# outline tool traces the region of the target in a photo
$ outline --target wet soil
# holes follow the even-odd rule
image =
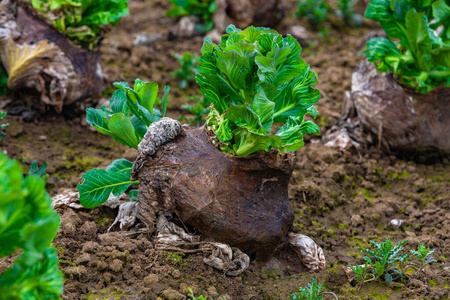
[[[86,210],[58,209],[62,225],[54,244],[57,250],[65,280],[63,298],[71,299],[186,299],[189,286],[197,296],[201,294],[216,299],[221,296],[227,299],[284,299],[315,278],[324,283],[324,290],[336,293],[340,299],[448,299],[450,270],[450,167],[448,161],[420,164],[380,153],[376,148],[364,153],[347,153],[324,147],[318,137],[312,137],[297,154],[296,166],[289,188],[289,200],[295,215],[293,231],[310,236],[323,248],[327,262],[327,268],[319,273],[309,273],[288,247],[281,247],[276,258],[263,268],[253,265],[239,277],[228,277],[203,263],[203,255],[158,251],[153,248],[152,238],[144,234],[132,234],[128,232],[106,232],[118,211],[105,208]],[[168,32],[176,22],[162,16],[169,7],[168,1],[154,0],[145,2],[131,1],[129,16],[106,37],[102,50],[105,82],[104,96],[108,97],[113,91],[112,82],[122,80],[130,82],[137,78],[171,86],[169,115],[175,117],[187,113],[180,106],[199,91],[194,84],[183,91],[169,73],[180,67],[171,54],[189,51],[198,55],[203,41],[201,36],[185,39],[168,39]],[[69,118],[51,113],[27,123],[18,117],[9,115],[6,141],[0,145],[11,157],[17,159],[27,166],[34,160],[49,164],[48,190],[52,196],[61,188],[74,188],[85,171],[95,167],[103,168],[114,159],[124,157],[133,161],[136,153],[108,137],[92,131],[86,123],[83,115]],[[357,28],[334,28],[326,39],[312,32],[313,39],[305,47],[303,57],[318,74],[320,91],[324,95],[317,106],[321,114],[318,120],[323,133],[338,119],[345,92],[350,89],[352,72],[361,58],[358,53],[363,45],[362,39],[370,27]],[[369,283],[358,289],[350,285],[341,267],[363,263],[362,254],[356,247],[369,248],[369,240],[383,241],[388,238],[395,242],[408,239],[407,251],[422,243],[437,250],[433,257],[438,261],[405,283]],[[278,29],[285,34],[291,25],[303,24],[312,31],[313,27],[292,17],[295,1],[288,1],[287,15]],[[139,33],[153,41],[145,45],[132,45]],[[403,225],[399,228],[390,224],[392,219],[403,220]],[[0,261],[0,269],[11,262],[11,258]],[[5,97],[0,102],[14,101],[14,97]]]

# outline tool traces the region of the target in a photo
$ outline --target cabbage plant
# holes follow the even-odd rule
[[[365,13],[365,17],[379,22],[389,38],[378,37],[368,40],[366,54],[369,61],[375,64],[380,72],[392,72],[399,83],[411,88],[420,93],[426,93],[439,86],[450,87],[450,0],[430,0],[426,1],[410,0],[371,0]]]
[[[123,16],[128,15],[128,0],[30,0],[31,4],[38,12],[51,21],[57,30],[63,33],[66,37],[75,42],[87,46],[91,48],[98,43],[101,38],[104,25],[110,25],[114,26],[118,24]]]
[[[56,236],[60,222],[58,215],[51,207],[51,199],[45,191],[45,180],[40,177],[45,170],[41,168],[36,170],[38,164],[34,165],[32,172],[26,177],[22,177],[22,169],[18,162],[10,159],[0,151],[0,258],[7,256],[19,249],[23,252],[14,262],[13,266],[5,270],[0,276],[0,299],[60,299],[63,284],[62,273],[58,269],[58,260],[55,249],[50,244]]]
[[[294,151],[304,146],[303,135],[307,133],[319,133],[319,128],[314,122],[305,120],[307,114],[316,117],[318,112],[314,105],[320,99],[320,92],[312,87],[317,83],[316,74],[300,56],[302,48],[296,40],[290,35],[284,38],[274,30],[267,28],[257,28],[252,26],[242,31],[231,25],[227,28],[227,34],[223,35],[220,45],[213,44],[208,37],[202,48],[196,80],[200,86],[200,91],[213,105],[206,122],[207,128],[214,131],[219,141],[220,149],[238,156],[247,156],[260,151],[269,151],[274,148],[281,152]],[[276,129],[276,134],[270,133]]]
[[[99,109],[89,108],[86,109],[86,121],[99,132],[110,136],[123,144],[138,150],[138,145],[145,135],[150,124],[157,121],[162,117],[164,117],[167,109],[169,86],[164,87],[164,95],[162,101],[162,112],[155,108],[154,105],[157,101],[158,92],[159,88],[158,84],[151,82],[144,82],[137,78],[132,89],[127,82],[117,82],[113,85],[118,88],[113,94],[110,100],[109,107],[103,106]],[[110,164],[105,170],[101,169],[96,169],[90,170],[83,175],[84,183],[77,185],[80,195],[80,201],[83,206],[87,208],[93,208],[98,206],[105,202],[111,194],[118,196],[126,192],[132,184],[136,184],[140,181],[134,181],[130,179],[131,173],[134,163],[124,159],[117,159]],[[137,190],[132,190],[128,192],[128,197],[133,200],[137,200]]]

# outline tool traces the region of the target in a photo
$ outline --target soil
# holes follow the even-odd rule
[[[319,273],[310,273],[303,267],[293,251],[286,246],[279,249],[276,258],[264,267],[253,265],[239,277],[228,277],[203,263],[203,255],[158,251],[153,248],[152,238],[144,234],[133,235],[128,232],[107,232],[118,211],[102,207],[90,210],[57,209],[61,219],[61,228],[53,244],[57,250],[65,280],[63,299],[185,299],[190,286],[195,294],[217,299],[221,296],[227,299],[284,299],[314,278],[323,283],[324,290],[336,293],[340,299],[448,299],[450,270],[450,167],[448,161],[420,164],[381,153],[375,148],[362,153],[348,153],[324,147],[318,137],[307,138],[306,146],[297,152],[297,162],[289,188],[289,200],[295,215],[293,231],[307,235],[323,248],[327,262],[327,268]],[[194,83],[186,90],[180,89],[178,83],[169,73],[180,67],[171,54],[189,51],[198,55],[203,41],[202,36],[185,39],[168,39],[168,33],[176,22],[163,16],[169,5],[167,0],[130,1],[130,16],[123,19],[120,25],[112,30],[104,41],[102,52],[105,85],[103,94],[107,98],[113,92],[112,82],[124,80],[130,82],[137,78],[171,86],[169,116],[178,117],[187,113],[180,106],[199,93]],[[53,196],[62,188],[75,188],[83,173],[92,168],[103,168],[113,160],[121,157],[134,160],[136,153],[108,137],[92,131],[84,120],[84,115],[47,113],[31,118],[23,117],[37,114],[23,109],[20,116],[8,115],[6,119],[10,124],[2,148],[10,157],[20,160],[26,168],[34,160],[48,163],[48,191]],[[318,74],[320,89],[324,97],[319,101],[318,108],[321,114],[317,120],[323,133],[338,119],[345,92],[350,89],[352,72],[362,57],[358,53],[363,47],[363,37],[371,28],[367,25],[360,28],[333,28],[325,39],[312,31],[312,39],[305,47],[303,57]],[[404,283],[369,283],[358,289],[349,283],[341,266],[363,264],[362,254],[356,247],[370,248],[369,240],[383,241],[388,238],[395,242],[409,239],[404,249],[409,251],[422,243],[437,250],[432,256],[438,261]],[[295,1],[288,0],[286,17],[277,29],[286,34],[290,26],[301,24],[312,30],[312,26],[293,17]],[[133,42],[138,33],[154,40],[148,45],[134,46]],[[13,95],[0,98],[0,108],[8,103],[7,110],[18,100]],[[11,258],[0,260],[0,270],[11,263]],[[392,219],[403,220],[401,228],[390,224]]]

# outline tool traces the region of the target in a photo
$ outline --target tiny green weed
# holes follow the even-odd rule
[[[411,263],[411,267],[417,267],[419,271],[423,271],[425,267],[433,262],[438,262],[431,256],[434,252],[435,254],[435,249],[426,248],[424,243],[423,243],[418,246],[417,250],[410,250],[410,253],[420,262],[418,263]]]
[[[173,57],[178,61],[182,68],[171,73],[173,77],[174,77],[180,81],[180,88],[184,89],[188,87],[189,83],[194,82],[195,80],[195,76],[197,72],[197,63],[198,57],[194,55],[187,51],[185,51],[183,55],[174,54]]]
[[[190,1],[182,0],[169,0],[169,2],[172,6],[172,8],[166,12],[166,16],[171,17],[181,17],[190,15],[195,16],[200,16],[203,24],[197,24],[195,28],[197,31],[206,32],[211,31],[214,27],[214,23],[212,19],[213,14],[216,12],[217,8],[215,0],[188,0]]]
[[[327,20],[329,14],[332,7],[323,0],[306,0],[298,3],[297,6],[297,10],[295,14],[297,18],[306,17],[312,24],[316,25],[323,36],[327,35],[329,31],[329,28],[325,28],[324,25]]]
[[[335,299],[339,299],[338,298],[334,293],[330,292],[322,292],[323,285],[322,283],[318,283],[316,279],[313,278],[311,283],[310,283],[305,287],[299,287],[299,291],[289,295],[289,298],[295,300],[324,300],[323,295],[328,294],[334,296]]]
[[[184,118],[184,120],[188,120],[190,125],[193,126],[199,126],[203,125],[206,121],[206,117],[210,112],[210,108],[211,102],[206,99],[208,98],[204,97],[192,96],[194,97],[190,97],[189,101],[196,101],[196,105],[191,105],[188,103],[182,105],[182,108],[185,109],[195,116],[191,118]]]
[[[376,279],[381,280],[388,284],[394,281],[402,282],[411,276],[405,272],[410,268],[414,269],[418,271],[423,271],[426,266],[431,263],[437,261],[431,256],[435,251],[434,249],[426,248],[424,244],[419,245],[417,250],[411,250],[410,253],[416,258],[418,262],[414,262],[408,261],[410,254],[402,254],[403,247],[408,241],[406,240],[399,242],[394,247],[394,243],[387,238],[385,242],[377,243],[373,241],[368,242],[374,246],[375,250],[363,249],[362,247],[358,247],[359,250],[364,252],[373,257],[373,260],[365,255],[364,259],[366,262],[364,266],[350,266],[356,276],[357,286],[359,287],[365,283]],[[371,274],[369,273],[368,268],[370,264],[371,270]]]
[[[357,286],[358,288],[364,284],[365,283],[375,280],[376,278],[374,274],[369,272],[368,268],[369,262],[367,259],[364,265],[364,266],[359,265],[352,267],[354,266],[349,266],[354,272],[356,276]]]

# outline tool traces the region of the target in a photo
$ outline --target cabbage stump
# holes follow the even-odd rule
[[[275,150],[268,152],[262,152],[246,157],[239,157],[224,153],[212,144],[213,133],[203,128],[182,127],[179,122],[168,118],[164,118],[150,126],[148,132],[139,146],[139,154],[132,173],[132,178],[140,180],[138,216],[148,227],[153,228],[157,213],[161,211],[173,211],[183,223],[199,230],[207,239],[230,244],[250,254],[255,254],[258,260],[268,260],[273,254],[275,250],[285,239],[294,219],[288,200],[288,184],[294,168],[294,153],[289,152],[280,154]]]

